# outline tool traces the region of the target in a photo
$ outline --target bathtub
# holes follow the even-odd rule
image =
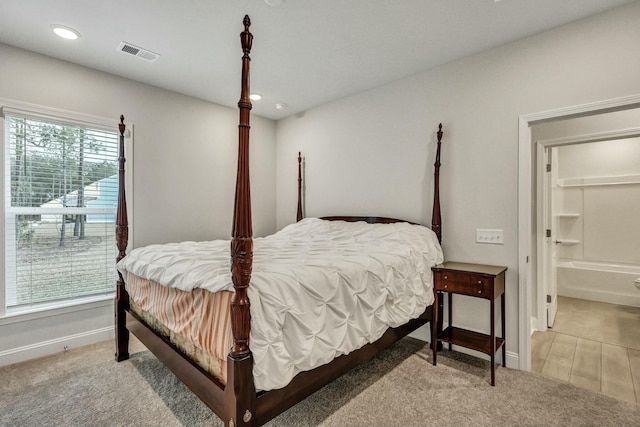
[[[557,283],[558,295],[630,306],[640,307],[640,291],[633,283],[640,278],[640,265],[617,264],[574,260],[572,261],[560,261],[557,266]]]

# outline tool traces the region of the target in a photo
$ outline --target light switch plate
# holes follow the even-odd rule
[[[476,229],[476,243],[493,244],[504,244],[504,233],[502,229]]]

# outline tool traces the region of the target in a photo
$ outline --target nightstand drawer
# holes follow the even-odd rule
[[[460,272],[443,271],[436,273],[435,282],[435,287],[437,291],[451,292],[465,295],[483,297],[492,297],[492,279],[480,276],[476,274]]]

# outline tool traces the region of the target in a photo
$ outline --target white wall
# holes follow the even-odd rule
[[[640,1],[627,6],[453,62],[421,74],[328,104],[278,122],[277,131],[278,228],[295,221],[296,153],[300,149],[306,158],[306,215],[311,216],[330,214],[370,214],[395,216],[430,224],[432,170],[436,126],[441,121],[444,127],[442,163],[443,245],[446,259],[503,265],[507,266],[507,346],[509,366],[516,366],[518,346],[518,116],[640,93],[640,56],[635,55],[640,34]],[[461,326],[489,332],[488,307],[485,301],[456,298],[454,322]],[[504,229],[505,245],[475,244],[476,228]]]
[[[573,239],[579,243],[573,245],[560,245],[558,257],[567,259],[614,263],[640,264],[640,243],[631,236],[640,236],[640,219],[637,214],[640,210],[640,138],[629,138],[557,147],[558,189],[562,206],[556,211],[576,213],[578,218],[560,219],[559,239]],[[562,283],[558,282],[558,292],[562,294]]]
[[[558,179],[563,180],[575,180],[587,178],[623,177],[629,175],[640,175],[640,138],[627,138],[564,146],[558,148]],[[640,129],[640,119],[637,123]],[[570,185],[571,181],[565,184]]]
[[[238,114],[237,109],[224,107],[5,45],[0,44],[0,98],[7,99],[115,119],[124,114],[126,123],[134,123],[133,159],[125,163],[133,172],[133,214],[129,216],[134,246],[173,241],[229,238],[231,227],[237,156]],[[0,319],[0,363],[60,350],[67,344],[71,346],[112,335],[113,312],[112,301],[108,300],[79,312],[66,310],[45,318],[36,315]],[[251,156],[254,233],[259,236],[276,231],[275,146],[275,122],[254,116],[252,120]]]
[[[565,119],[541,123],[531,126],[531,130],[532,140],[537,141],[562,138],[567,139],[574,139],[579,136],[589,136],[608,133],[614,131],[633,129],[640,127],[640,108],[632,108],[624,110],[602,113],[581,117]]]

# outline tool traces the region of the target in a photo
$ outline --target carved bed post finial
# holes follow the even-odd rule
[[[297,221],[303,220],[302,199],[302,160],[301,151],[298,154],[298,192],[297,217]]]
[[[441,217],[439,190],[439,171],[440,167],[441,143],[443,134],[442,125],[440,122],[438,129],[437,136],[437,146],[436,159],[434,165],[434,195],[432,217],[432,229],[435,233],[439,241],[442,242]]]
[[[118,251],[116,262],[118,262],[126,256],[126,251],[128,240],[128,224],[126,200],[125,187],[125,152],[124,145],[126,125],[124,123],[124,116],[120,115],[120,122],[118,126],[119,130],[118,185],[118,192],[116,222],[116,243]],[[122,275],[118,270],[117,275],[115,310],[116,353],[115,357],[118,362],[129,358],[128,348],[129,336],[129,332],[126,328],[126,319],[125,310],[129,305],[129,298]]]
[[[250,17],[246,14],[243,20],[244,30],[241,34],[241,43],[244,54],[248,56],[251,50],[252,46],[253,35],[251,33],[249,29],[251,22]]]

